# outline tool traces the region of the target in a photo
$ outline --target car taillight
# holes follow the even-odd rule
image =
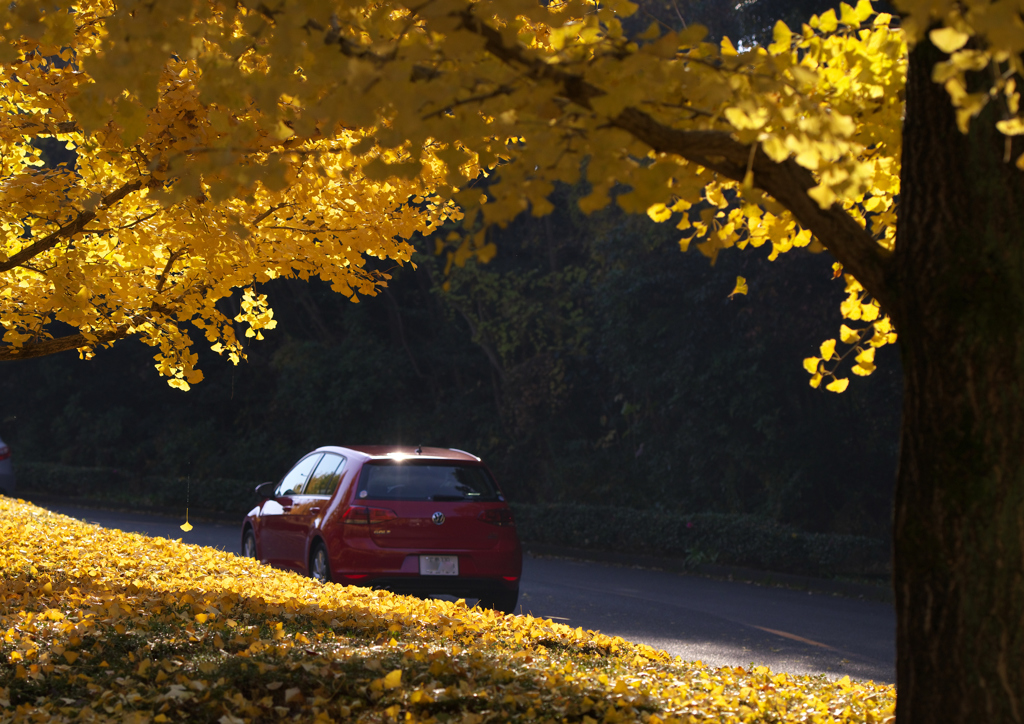
[[[367,525],[376,524],[391,520],[397,519],[398,516],[390,509],[361,506],[351,506],[346,510],[342,516],[342,523],[353,525]]]
[[[488,509],[481,512],[477,519],[489,524],[501,526],[514,526],[514,519],[511,510],[507,509]]]
[[[4,460],[10,457],[10,452],[9,447],[5,446],[0,446],[0,460]]]

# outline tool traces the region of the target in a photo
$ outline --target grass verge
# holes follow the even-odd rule
[[[394,722],[648,722],[883,722],[892,716],[896,694],[891,686],[774,673],[764,667],[714,669],[616,638],[527,616],[503,616],[452,602],[420,599],[314,581],[217,550],[92,526],[7,497],[0,499],[0,721],[185,722],[339,721]]]

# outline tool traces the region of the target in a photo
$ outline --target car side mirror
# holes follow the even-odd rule
[[[274,482],[266,482],[256,486],[255,491],[256,495],[262,500],[270,499],[274,497],[273,493],[277,484]]]

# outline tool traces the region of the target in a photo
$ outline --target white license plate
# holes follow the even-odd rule
[[[419,570],[421,575],[458,576],[458,556],[450,556],[421,555],[419,558]]]

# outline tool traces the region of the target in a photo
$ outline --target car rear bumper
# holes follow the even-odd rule
[[[442,555],[457,556],[459,577],[474,579],[500,579],[504,576],[520,576],[522,571],[522,548],[516,539],[503,541],[491,549],[480,550],[449,549],[445,550],[382,548],[367,540],[356,538],[327,544],[332,553],[331,562],[332,573],[345,574],[362,574],[365,580],[419,578],[419,559],[421,555]],[[355,585],[369,585],[367,582]]]
[[[458,575],[420,575],[420,555],[437,555],[435,551],[385,550],[370,545],[363,549],[351,547],[340,551],[340,555],[332,562],[332,580],[342,584],[385,589],[395,592],[421,595],[444,594],[475,598],[494,593],[509,592],[518,589],[522,570],[522,550],[517,542],[487,551],[450,550],[441,554],[458,557]]]

